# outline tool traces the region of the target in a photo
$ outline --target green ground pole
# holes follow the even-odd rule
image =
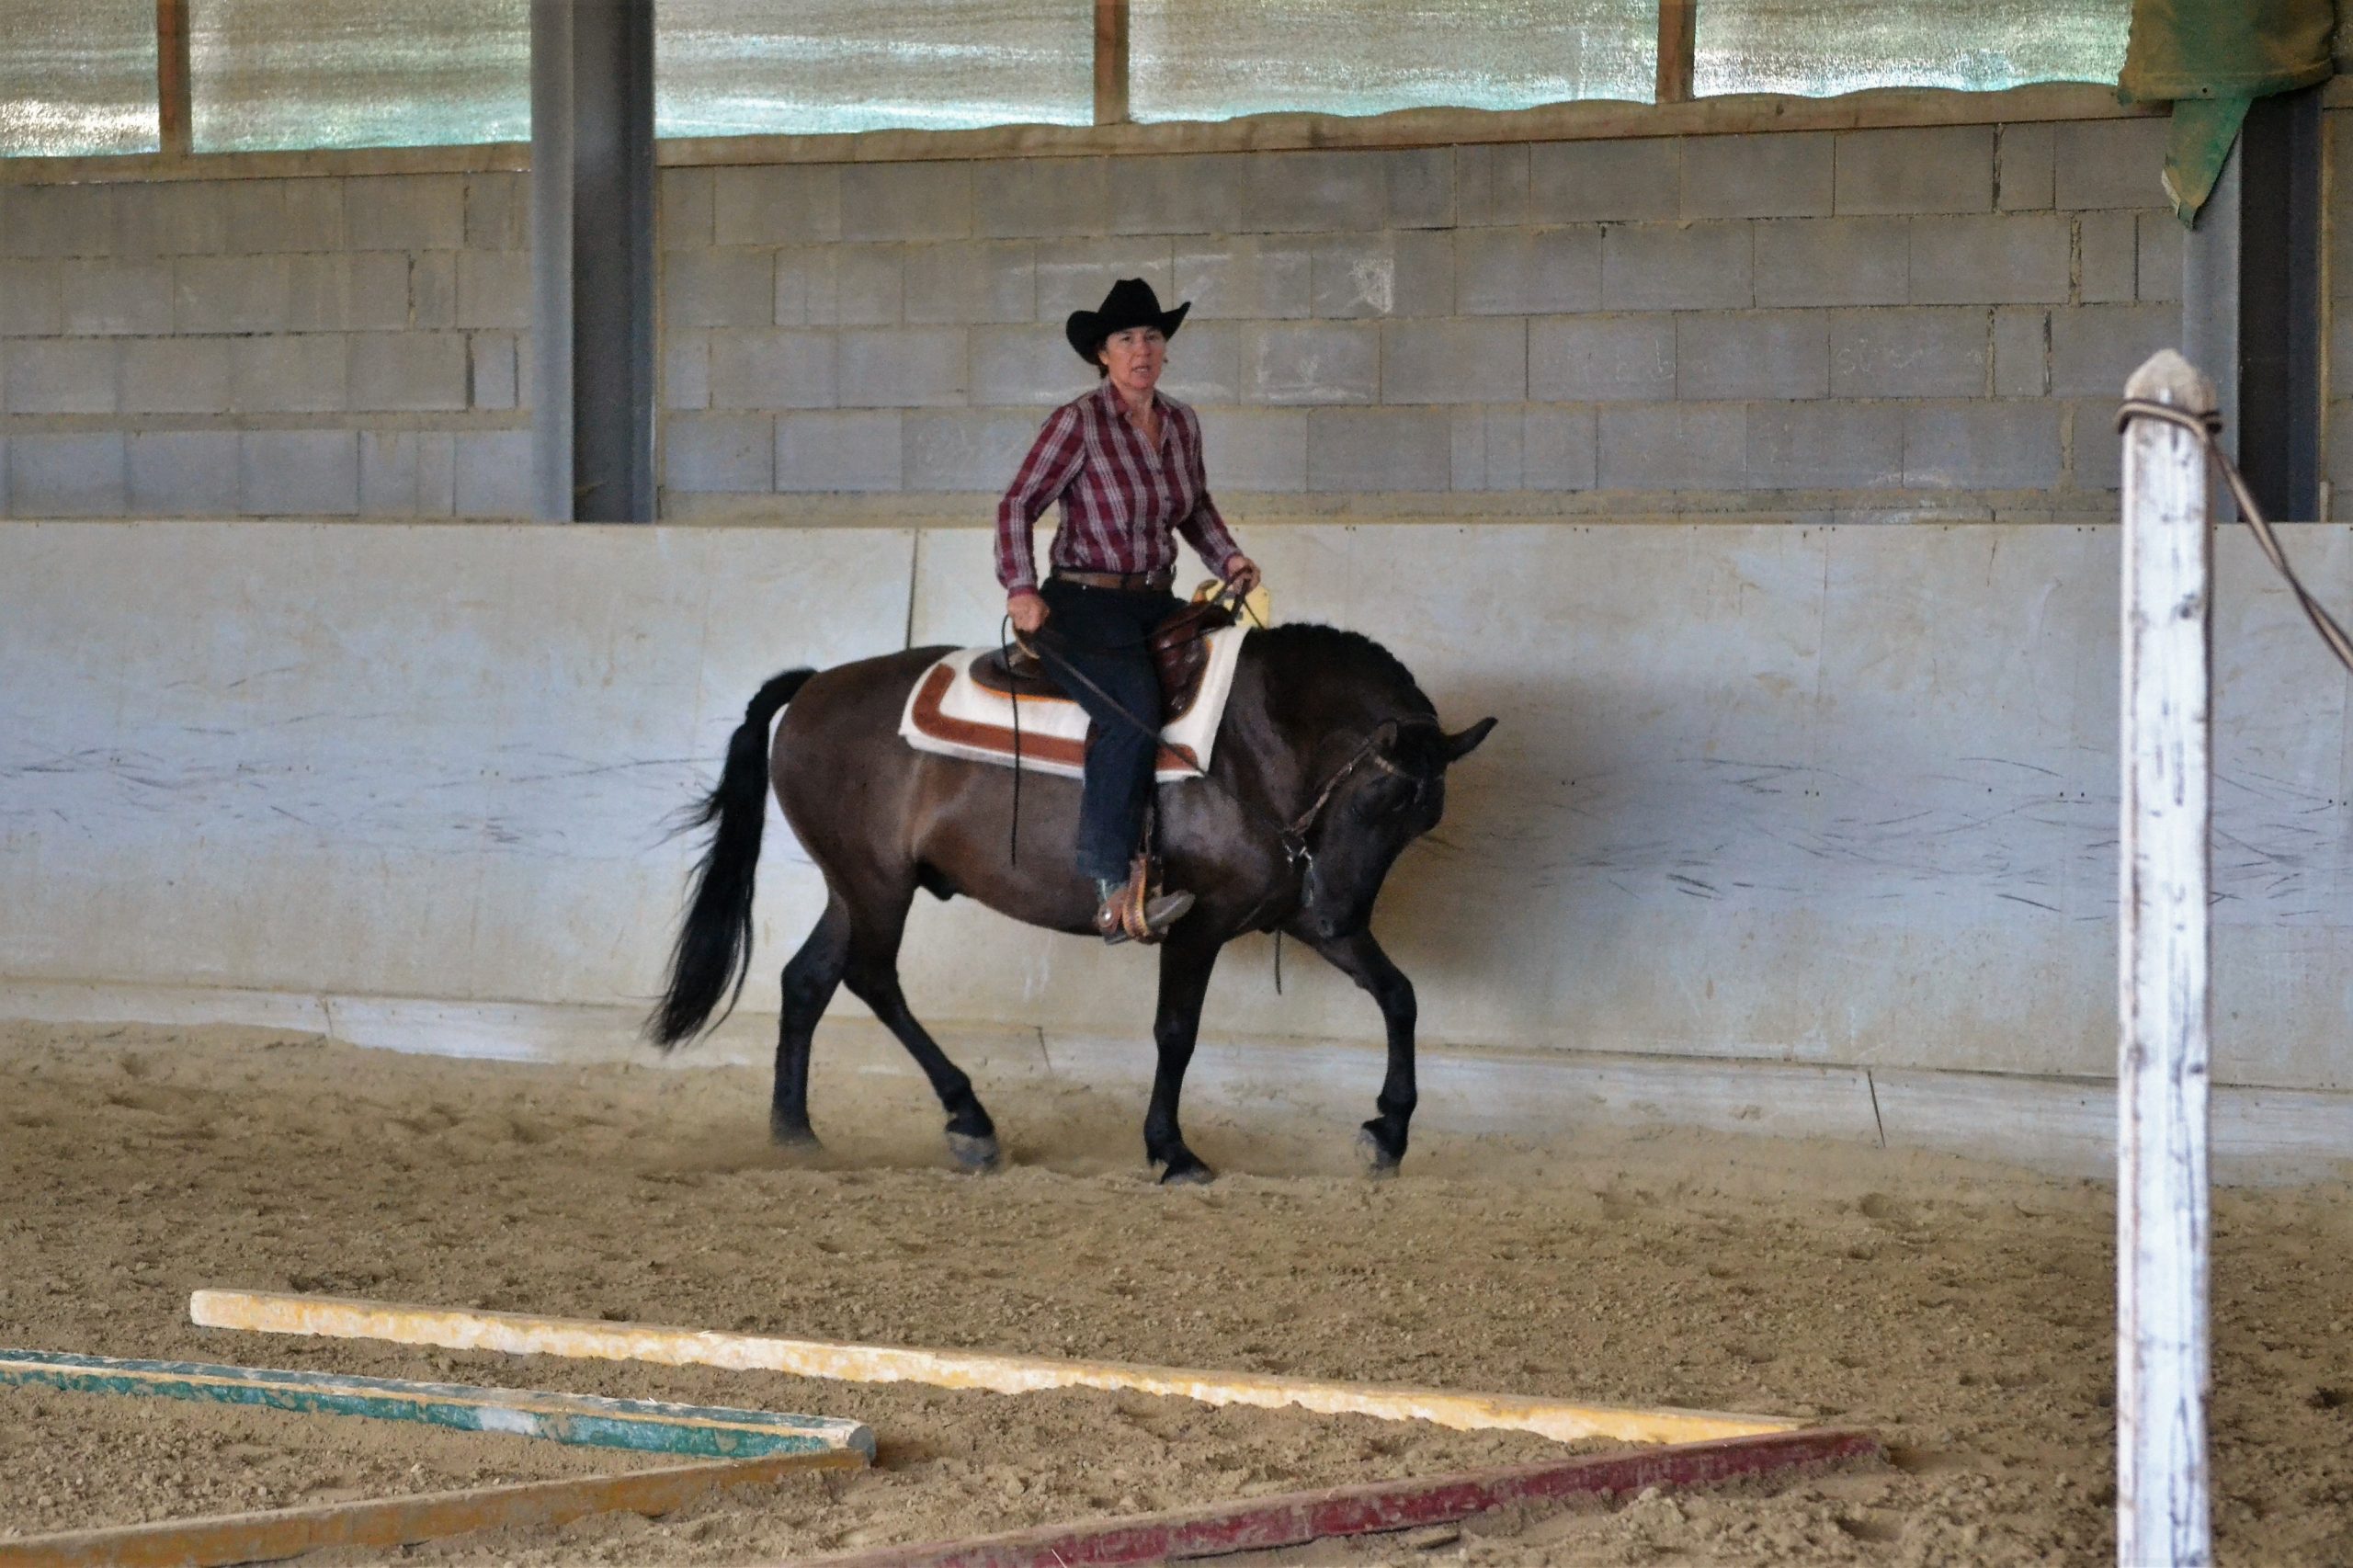
[[[0,1385],[34,1384],[83,1392],[168,1398],[412,1422],[457,1430],[526,1436],[565,1443],[704,1459],[741,1460],[847,1449],[871,1460],[875,1445],[871,1429],[858,1422],[796,1415],[233,1366],[139,1360],[0,1348]]]

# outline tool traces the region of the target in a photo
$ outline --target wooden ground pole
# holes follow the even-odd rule
[[[1668,1489],[1769,1475],[1804,1468],[1876,1459],[1881,1448],[1873,1434],[1858,1430],[1820,1429],[1698,1443],[1433,1477],[1425,1477],[1251,1498],[1201,1508],[1046,1527],[969,1540],[858,1551],[808,1561],[810,1568],[1098,1568],[1294,1546],[1322,1539],[1397,1530],[1454,1521],[1506,1505],[1620,1495],[1652,1486]]]
[[[629,1473],[506,1485],[0,1540],[0,1568],[196,1568],[274,1561],[327,1548],[386,1548],[496,1527],[551,1527],[596,1513],[626,1510],[656,1517],[731,1486],[771,1483],[798,1471],[855,1468],[866,1462],[855,1449],[830,1449],[813,1452],[775,1454],[753,1460],[671,1466]]]
[[[1203,1402],[1427,1421],[1450,1428],[1522,1430],[1564,1441],[1599,1437],[1644,1443],[1684,1442],[1790,1431],[1804,1424],[1791,1417],[1591,1404],[1557,1399],[1332,1381],[1245,1372],[1188,1369],[951,1349],[920,1349],[289,1294],[208,1290],[191,1295],[190,1319],[199,1326],[369,1339],[446,1347],[783,1372],[798,1376],[869,1382],[904,1381],[1013,1393],[1069,1387],[1122,1390]]]
[[[2194,432],[2144,416],[2125,428],[2122,481],[2122,637],[2118,1233],[2118,1555],[2124,1568],[2210,1564],[2211,1558],[2205,1400],[2208,1387],[2210,699],[2211,545],[2205,449]],[[2127,381],[2126,395],[2206,415],[2216,408],[2214,387],[2177,352],[2161,350]]]

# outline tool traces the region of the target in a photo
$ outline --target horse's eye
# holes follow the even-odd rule
[[[1385,776],[1365,792],[1363,804],[1366,815],[1380,817],[1392,816],[1403,811],[1418,798],[1419,791],[1409,780],[1394,776]]]

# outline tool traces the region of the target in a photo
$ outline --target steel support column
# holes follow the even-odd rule
[[[2223,440],[2268,517],[2281,519],[2318,518],[2322,420],[2321,208],[2322,139],[2318,92],[2309,90],[2257,100],[2185,246],[2181,335],[2185,356],[2212,376],[2225,428]],[[2236,517],[2229,494],[2218,490],[2214,504],[2217,521]]]
[[[548,520],[652,521],[655,514],[654,0],[533,0],[531,8],[534,481],[537,514]]]
[[[2222,446],[2236,460],[2241,445],[2240,363],[2240,305],[2242,295],[2242,190],[2243,146],[2234,143],[2208,199],[2184,240],[2181,336],[2183,356],[2209,374],[2215,389],[2216,411],[2223,421]],[[2233,519],[2236,511],[2227,493],[2217,490],[2213,516],[2218,522]]]
[[[2257,504],[2272,519],[2317,520],[2320,504],[2322,403],[2322,119],[2318,88],[2259,99],[2252,106],[2241,138],[2239,373],[2240,464]]]

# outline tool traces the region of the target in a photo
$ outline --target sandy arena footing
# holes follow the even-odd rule
[[[1015,1166],[994,1179],[954,1174],[920,1084],[818,1069],[813,1108],[828,1153],[798,1161],[765,1143],[766,1078],[745,1068],[555,1067],[393,1056],[272,1031],[11,1025],[0,1043],[0,1342],[103,1355],[218,1360],[854,1415],[881,1437],[878,1468],[728,1495],[659,1521],[613,1517],[411,1549],[404,1562],[724,1562],[927,1540],[1558,1455],[1543,1439],[1074,1390],[1017,1396],[231,1335],[189,1326],[188,1291],[225,1284],[822,1336],[1777,1413],[1879,1429],[1892,1445],[1888,1468],[1606,1507],[1506,1511],[1437,1538],[1302,1548],[1282,1562],[2041,1563],[2112,1556],[2112,1199],[2107,1189],[1942,1157],[1717,1134],[1580,1132],[1552,1146],[1508,1139],[1424,1138],[1399,1181],[1370,1186],[1352,1173],[1348,1126],[1194,1107],[1188,1136],[1227,1176],[1209,1189],[1162,1191],[1141,1168],[1140,1107],[1126,1095],[982,1083]],[[2353,1303],[2340,1283],[2353,1218],[2344,1186],[2218,1194],[2213,1278],[2217,1546],[2223,1562],[2325,1562],[2353,1556]],[[0,1394],[0,1535],[574,1472],[578,1455],[483,1435],[373,1431],[348,1420],[19,1391]]]

